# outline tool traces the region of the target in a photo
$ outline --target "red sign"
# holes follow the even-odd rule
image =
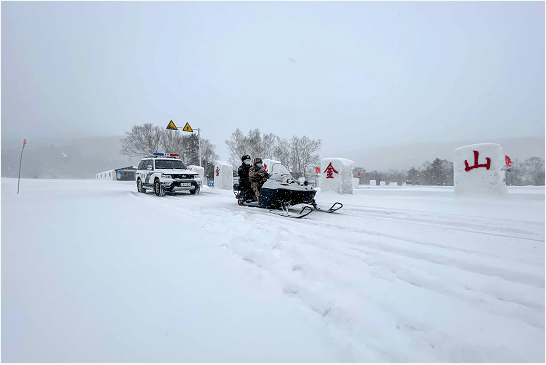
[[[320,167],[316,166],[318,167],[315,167],[315,171],[317,175],[320,173]]]
[[[368,177],[368,174],[366,174],[365,177]]]
[[[219,176],[219,167],[217,167],[216,170],[216,176]]]
[[[486,167],[488,171],[489,170],[491,162],[491,159],[487,157],[486,159],[486,163],[484,164],[478,164],[478,162],[479,152],[474,150],[473,152],[474,154],[474,164],[473,166],[469,166],[467,160],[463,161],[465,162],[465,171],[467,171],[467,172],[475,168],[484,167]]]
[[[359,173],[358,171],[358,177],[362,176],[361,175],[360,171]]]
[[[511,158],[510,160],[509,156],[505,155],[506,167],[507,168],[511,168]]]
[[[326,169],[325,170],[325,171],[327,174],[326,178],[333,178],[333,172],[335,172],[336,174],[338,173],[333,167],[331,162]]]

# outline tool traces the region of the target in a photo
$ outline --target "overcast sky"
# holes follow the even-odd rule
[[[221,159],[228,160],[225,141],[238,126],[245,133],[254,128],[285,137],[306,135],[323,141],[322,157],[340,157],[353,148],[474,139],[508,137],[545,136],[545,2],[1,2],[1,139],[33,139],[93,135],[122,135],[134,125],[150,122],[165,128],[171,119],[181,129],[187,121],[216,146]]]

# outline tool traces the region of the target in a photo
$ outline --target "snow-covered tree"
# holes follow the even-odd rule
[[[531,157],[524,162],[523,166],[525,170],[525,176],[527,181],[531,184],[537,186],[541,185],[545,185],[545,169],[544,165],[545,163],[543,158],[537,157]]]
[[[413,167],[408,171],[407,176],[407,182],[410,184],[414,185],[419,183],[420,171],[419,171]]]

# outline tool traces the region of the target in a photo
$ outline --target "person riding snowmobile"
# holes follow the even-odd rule
[[[263,166],[262,159],[260,158],[255,158],[253,167],[250,168],[249,173],[249,177],[251,184],[251,186],[254,191],[256,198],[260,197],[259,196],[259,190],[269,177],[269,175],[262,166]]]
[[[238,169],[239,182],[238,185],[238,189],[240,192],[240,197],[242,201],[250,199],[254,196],[249,178],[249,171],[251,167],[251,159],[249,155],[245,155],[241,157],[242,164]]]

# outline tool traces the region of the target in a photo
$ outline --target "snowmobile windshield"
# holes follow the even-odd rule
[[[277,163],[272,166],[270,170],[270,174],[272,178],[276,178],[287,177],[292,178],[290,173],[289,171],[284,165]]]
[[[156,160],[155,163],[155,168],[158,169],[186,169],[186,167],[181,160],[175,159],[166,159],[164,160]]]

